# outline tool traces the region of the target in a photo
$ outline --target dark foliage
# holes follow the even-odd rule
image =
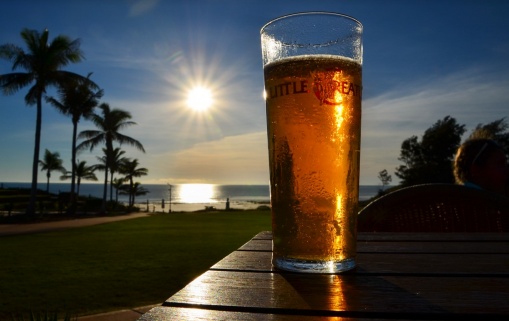
[[[460,145],[461,137],[465,131],[465,125],[458,124],[457,120],[447,115],[444,119],[438,121],[428,129],[425,132],[420,142],[417,136],[413,136],[403,141],[399,160],[405,163],[396,168],[395,175],[399,177],[403,186],[430,183],[454,183],[454,178],[452,166],[456,151]]]

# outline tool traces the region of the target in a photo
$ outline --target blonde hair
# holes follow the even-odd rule
[[[490,139],[480,138],[473,138],[475,139],[470,139],[463,143],[458,149],[454,164],[454,173],[455,179],[458,184],[463,184],[466,182],[471,180],[471,176],[470,169],[472,165],[483,166],[485,165],[488,158],[495,152],[502,149],[496,142]]]

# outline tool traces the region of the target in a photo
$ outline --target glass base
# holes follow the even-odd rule
[[[276,268],[287,271],[303,273],[328,273],[333,274],[348,271],[356,267],[355,258],[351,258],[340,261],[321,261],[303,260],[279,257],[273,255],[272,263]]]

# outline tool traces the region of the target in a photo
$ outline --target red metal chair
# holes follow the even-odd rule
[[[509,198],[483,190],[451,184],[426,184],[404,188],[388,194],[372,202],[360,211],[358,218],[358,230],[365,232],[509,232]]]

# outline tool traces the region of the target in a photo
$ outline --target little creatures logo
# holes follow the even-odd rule
[[[316,98],[320,100],[320,105],[324,104],[331,105],[338,105],[342,103],[344,95],[361,98],[361,89],[359,85],[350,82],[344,77],[343,70],[336,68],[329,68],[324,71],[316,72],[315,76],[311,85]],[[266,97],[268,99],[273,99],[284,96],[296,94],[310,93],[308,79],[301,79],[296,81],[286,82],[279,84],[273,85],[267,88]]]
[[[314,92],[316,96],[320,101],[320,104],[337,105],[341,104],[343,100],[342,95],[350,95],[354,97],[360,97],[361,90],[360,86],[347,81],[343,77],[343,70],[336,68],[329,68],[324,72],[317,72],[314,81]]]
[[[269,92],[267,98],[271,99],[287,95],[294,94],[309,93],[308,86],[308,80],[299,80],[301,81],[286,82],[269,88]]]

